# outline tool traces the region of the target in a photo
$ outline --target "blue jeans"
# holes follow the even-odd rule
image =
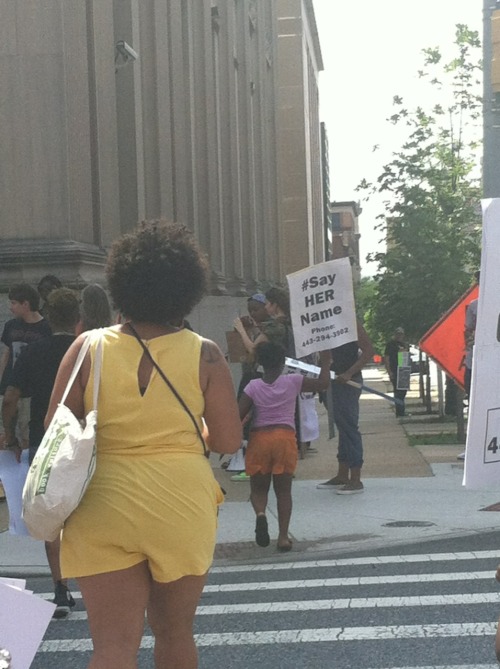
[[[332,382],[331,386],[332,390],[333,415],[338,431],[338,453],[337,457],[339,462],[347,463],[350,468],[361,468],[363,464],[363,447],[361,434],[359,430],[359,400],[361,393],[361,389],[355,388],[346,384]],[[361,384],[362,380],[361,374],[357,374],[351,379]]]

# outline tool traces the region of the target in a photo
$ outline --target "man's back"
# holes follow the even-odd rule
[[[62,359],[76,337],[70,334],[56,334],[34,342],[23,350],[14,367],[11,379],[10,385],[20,389],[23,396],[31,397],[30,430],[32,425],[43,426],[44,421],[58,368]]]

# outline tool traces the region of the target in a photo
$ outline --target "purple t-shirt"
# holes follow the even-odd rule
[[[254,412],[252,420],[252,427],[261,427],[280,424],[289,426],[295,430],[295,407],[296,399],[301,391],[303,376],[299,374],[289,374],[280,376],[271,384],[265,383],[261,378],[250,381],[244,390],[245,394],[252,399],[254,406]]]

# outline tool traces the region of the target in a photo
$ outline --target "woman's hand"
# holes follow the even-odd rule
[[[238,317],[234,319],[233,325],[234,329],[241,334],[245,333],[245,328],[242,321],[240,317]]]

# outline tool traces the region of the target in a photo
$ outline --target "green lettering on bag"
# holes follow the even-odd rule
[[[51,435],[49,436],[50,442],[47,448],[47,452],[41,464],[39,474],[39,479],[36,488],[35,495],[41,495],[45,494],[53,463],[59,449],[67,434],[66,430],[69,426],[69,423],[62,423],[57,425],[57,429],[54,433],[51,429]]]

